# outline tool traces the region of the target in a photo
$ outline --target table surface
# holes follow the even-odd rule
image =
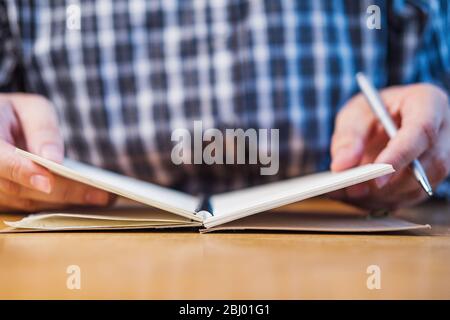
[[[84,299],[88,298],[105,299],[327,299],[331,298],[348,299],[391,299],[450,298],[450,204],[445,202],[432,202],[412,209],[402,209],[396,214],[411,221],[431,224],[433,228],[429,230],[404,233],[378,234],[269,233],[260,232],[248,233],[222,233],[200,234],[193,231],[147,232],[84,232],[0,234],[0,299]],[[369,276],[366,269],[372,264],[380,267],[381,289],[369,290],[366,283]],[[67,289],[67,268],[71,265],[79,265],[81,289]],[[0,214],[0,221],[19,217],[11,214]],[[323,206],[329,206],[329,202],[323,202]]]

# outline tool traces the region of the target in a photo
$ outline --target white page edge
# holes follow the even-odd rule
[[[296,195],[289,197],[280,199],[269,204],[265,203],[253,207],[235,211],[234,213],[223,216],[211,216],[204,220],[203,224],[206,229],[210,228],[233,221],[252,215],[286,205],[304,200],[338,190],[354,185],[371,180],[375,178],[395,172],[392,165],[386,165],[386,167],[382,167],[379,171],[372,172],[371,174],[365,175],[358,178],[348,178],[349,181],[344,181],[338,185],[335,185],[324,188],[316,188],[305,194],[300,195]]]
[[[174,207],[169,204],[147,199],[143,197],[138,196],[128,193],[128,191],[119,187],[109,185],[100,181],[96,181],[90,178],[86,177],[72,169],[49,160],[44,159],[38,156],[23,150],[16,148],[16,152],[28,159],[46,168],[52,172],[63,177],[112,193],[137,202],[141,203],[175,214],[191,219],[198,222],[202,222],[204,220],[192,212]]]

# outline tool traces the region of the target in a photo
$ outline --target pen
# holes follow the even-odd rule
[[[359,86],[362,92],[366,98],[372,110],[383,126],[386,131],[388,135],[391,139],[397,134],[397,128],[394,122],[387,109],[382,101],[380,96],[375,88],[364,74],[359,71],[356,75],[356,79]],[[412,163],[412,170],[415,177],[425,191],[429,196],[433,196],[433,191],[425,172],[419,160],[415,159]]]

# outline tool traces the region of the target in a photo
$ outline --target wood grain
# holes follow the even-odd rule
[[[0,299],[85,299],[89,298],[104,299],[315,299],[323,298],[357,299],[391,299],[400,298],[411,299],[450,298],[450,204],[441,202],[428,204],[412,209],[403,209],[396,214],[417,223],[430,223],[433,230],[412,233],[365,235],[302,233],[238,233],[200,234],[194,231],[172,232],[95,232],[5,234],[0,234]],[[81,269],[81,290],[70,290],[66,288],[67,270],[68,265],[78,265]],[[367,275],[366,270],[369,265],[378,265],[381,269],[381,290],[369,290],[366,285]],[[331,208],[336,204],[321,200],[312,200],[308,205]],[[0,219],[19,219],[22,215],[2,214]]]

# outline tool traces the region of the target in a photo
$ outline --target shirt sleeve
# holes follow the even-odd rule
[[[389,9],[388,18],[388,28],[389,50],[388,54],[389,66],[388,81],[390,85],[423,82],[432,83],[442,88],[450,96],[450,3],[446,0],[395,0]],[[436,189],[436,196],[450,200],[450,176]]]
[[[427,82],[435,84],[441,87],[449,93],[450,89],[450,5],[447,0],[395,0],[389,9],[388,16],[388,37],[389,47],[388,58],[389,62],[388,75],[389,85],[419,82]]]
[[[18,60],[19,55],[13,38],[8,19],[8,13],[5,1],[0,0],[0,92],[7,92],[20,90],[20,78],[18,74],[19,65]]]

